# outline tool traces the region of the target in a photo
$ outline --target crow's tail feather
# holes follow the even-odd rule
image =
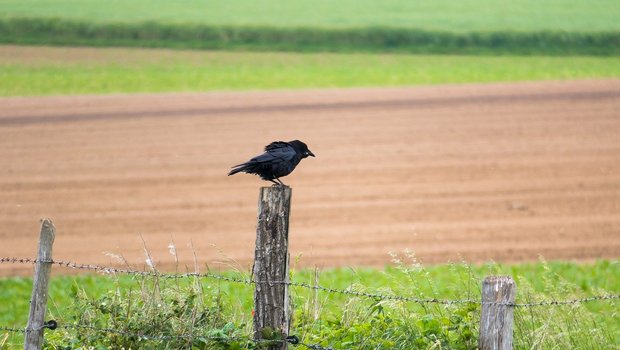
[[[242,171],[244,170],[241,168],[233,168],[228,174],[228,176],[230,176]]]
[[[244,172],[248,173],[255,174],[258,169],[257,168],[257,164],[251,162],[247,162],[245,163],[239,164],[232,167],[231,171],[227,175],[230,176],[240,172]]]

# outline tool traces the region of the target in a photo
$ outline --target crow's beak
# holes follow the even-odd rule
[[[309,149],[307,153],[309,156],[315,157],[315,156]]]

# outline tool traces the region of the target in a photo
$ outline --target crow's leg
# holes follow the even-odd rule
[[[274,179],[279,182],[280,185],[285,186],[287,186],[278,178]]]
[[[280,183],[277,182],[271,179],[268,180],[271,181],[274,185],[272,186],[280,186]]]

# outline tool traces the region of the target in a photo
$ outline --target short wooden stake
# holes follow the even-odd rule
[[[52,248],[55,237],[55,227],[50,219],[44,219],[42,223],[36,264],[35,269],[32,292],[29,316],[25,334],[24,350],[37,350],[41,349],[43,342],[43,337],[47,299],[48,299],[48,287],[52,265]]]
[[[514,304],[516,295],[516,285],[514,280],[509,276],[489,276],[483,281],[482,290],[482,306],[478,348],[482,350],[511,350],[513,347],[513,316],[514,306],[506,304]]]
[[[287,349],[287,344],[285,340],[288,335],[290,327],[291,312],[289,296],[289,266],[288,235],[289,219],[291,196],[291,188],[286,186],[261,187],[258,204],[258,220],[253,277],[255,282],[254,305],[254,333],[255,339],[270,340],[279,340],[270,345],[268,349]]]

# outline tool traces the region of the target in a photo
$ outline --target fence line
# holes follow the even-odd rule
[[[56,260],[51,255],[55,230],[50,219],[43,220],[37,258],[0,257],[0,263],[13,264],[35,264],[35,275],[28,325],[23,329],[0,326],[1,331],[23,333],[25,350],[40,350],[45,329],[53,330],[59,327],[64,329],[87,330],[105,333],[113,333],[145,340],[189,340],[200,338],[210,341],[231,342],[238,341],[252,343],[270,350],[287,350],[289,345],[300,345],[312,350],[332,350],[317,344],[304,344],[296,335],[290,335],[292,300],[289,295],[289,287],[297,287],[318,292],[368,298],[375,301],[390,300],[422,304],[457,305],[474,305],[481,308],[481,315],[479,331],[478,346],[481,350],[493,349],[511,350],[513,339],[513,319],[514,309],[520,307],[526,308],[543,306],[571,305],[597,301],[610,301],[620,299],[620,294],[609,294],[563,300],[547,300],[522,303],[515,303],[516,285],[511,276],[487,276],[482,285],[482,297],[481,301],[470,299],[455,299],[421,298],[396,294],[389,291],[385,294],[376,292],[355,291],[352,286],[342,289],[321,286],[317,284],[289,281],[288,222],[290,208],[291,188],[284,186],[262,187],[259,197],[259,209],[254,267],[251,278],[232,277],[213,273],[161,273],[152,267],[150,271],[138,271],[131,267],[121,268]],[[61,324],[54,320],[44,322],[45,318],[49,273],[54,265],[64,268],[92,271],[105,274],[113,274],[165,279],[202,278],[254,286],[253,336],[208,336],[196,335],[192,332],[175,335],[158,334],[150,335],[139,328],[136,333],[115,328],[101,328],[73,323]]]
[[[52,261],[43,261],[44,262],[72,269],[80,269],[99,272],[106,274],[118,274],[131,275],[143,277],[154,277],[168,279],[199,278],[215,279],[223,281],[250,285],[261,284],[285,284],[289,286],[321,291],[332,294],[338,294],[349,295],[374,299],[389,300],[418,303],[423,304],[441,304],[446,305],[465,304],[488,305],[498,305],[514,307],[560,306],[585,303],[597,301],[614,300],[620,300],[620,294],[607,294],[581,298],[562,300],[546,300],[534,302],[521,303],[483,302],[478,300],[468,299],[459,299],[455,300],[431,298],[418,298],[406,296],[394,295],[389,295],[377,293],[362,292],[321,286],[303,282],[283,281],[257,281],[249,279],[238,278],[212,273],[189,273],[177,274],[142,271],[87,264],[83,264],[67,261]],[[37,264],[37,259],[27,258],[5,257],[0,257],[0,263],[33,264]]]

